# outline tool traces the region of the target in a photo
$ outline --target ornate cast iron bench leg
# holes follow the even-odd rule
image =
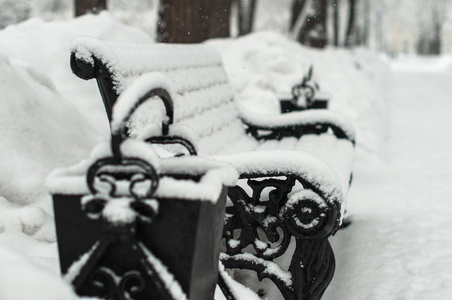
[[[227,207],[223,237],[226,241],[226,253],[221,253],[221,260],[227,269],[245,269],[255,271],[259,280],[269,279],[278,287],[285,300],[303,300],[320,299],[332,279],[335,268],[335,261],[333,252],[327,238],[337,230],[340,206],[327,203],[320,191],[299,178],[287,176],[286,178],[269,178],[261,180],[247,179],[246,183],[252,191],[252,195],[248,195],[243,188],[237,186],[229,190],[228,195],[234,205]],[[284,255],[291,242],[291,237],[295,237],[295,250],[291,259],[290,265],[286,271],[272,260]],[[292,188],[297,180],[306,188],[291,194]],[[268,194],[268,201],[265,197],[265,188],[270,187],[274,188]],[[254,254],[249,251],[250,244],[253,249]]]

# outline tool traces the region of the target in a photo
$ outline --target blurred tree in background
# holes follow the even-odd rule
[[[257,0],[236,0],[232,3],[237,6],[238,16],[238,24],[237,22],[238,30],[238,35],[241,36],[252,32],[256,9]]]
[[[17,23],[25,20],[30,17],[31,9],[31,0],[0,0],[0,30],[8,25]]]
[[[161,0],[159,11],[157,31],[157,41],[161,42],[176,43],[198,43],[211,38],[222,37],[228,37],[230,34],[230,22],[231,0],[187,0],[183,1],[177,0]]]
[[[71,11],[71,4],[74,0],[33,0],[33,15],[38,16],[46,20],[51,20],[56,18],[60,18],[69,17],[73,16],[75,14]]]
[[[290,24],[290,30],[295,39],[305,45],[317,48],[322,48],[328,45],[351,47],[358,46],[363,44],[368,45],[369,43],[371,26],[370,21],[371,7],[370,0],[293,0]]]
[[[356,0],[348,0],[349,2],[349,10],[347,28],[344,45],[347,47],[351,47],[357,44],[356,35],[357,32],[356,17],[357,12],[356,7]]]
[[[126,24],[140,28],[152,36],[156,35],[156,40],[170,42],[199,42],[212,38],[244,35],[257,30],[272,30],[289,35],[305,45],[318,48],[326,46],[347,47],[363,46],[379,51],[394,53],[416,53],[424,55],[434,55],[445,52],[452,53],[452,39],[451,0],[269,0],[81,0],[0,0],[0,28],[23,21],[31,17],[39,17],[49,21],[65,19],[88,13],[96,13],[107,8],[117,18]]]
[[[79,16],[88,13],[97,13],[103,10],[107,9],[107,0],[75,0],[75,16]]]
[[[295,32],[296,39],[301,43],[305,45],[317,48],[323,48],[328,44],[327,35],[327,10],[328,0],[294,0],[292,8],[292,16],[290,22],[291,30]]]
[[[337,47],[339,46],[339,36],[340,32],[339,27],[339,5],[338,1],[340,0],[332,0],[331,2],[333,17],[332,25],[333,29],[333,45]]]
[[[157,41],[161,42],[176,43],[198,43],[213,38],[229,37],[231,34],[231,27],[236,26],[238,35],[243,35],[252,32],[257,0],[187,0],[183,1],[177,0],[161,0],[160,2],[158,22],[157,27]],[[235,18],[238,24],[231,23],[233,13]]]
[[[350,48],[358,46],[364,46],[385,52],[388,43],[393,43],[389,38],[400,39],[400,23],[404,23],[416,41],[416,49],[419,54],[440,54],[442,49],[443,27],[446,22],[451,0],[285,0],[277,3],[266,0],[140,0],[140,12],[158,6],[157,29],[157,36],[156,40],[160,42],[185,43],[197,43],[208,39],[244,35],[255,30],[255,19],[260,18],[265,14],[265,19],[270,20],[269,15],[274,19],[273,24],[287,22],[288,29],[294,39],[307,46],[321,48],[331,45]],[[76,15],[104,10],[107,6],[107,0],[74,0]],[[130,7],[138,7],[136,1],[116,0],[108,0],[109,4],[119,6],[118,2],[127,9],[128,18],[125,13],[120,17],[133,25],[134,21]],[[276,5],[286,5],[286,9],[290,11],[287,16],[276,13]],[[257,10],[258,4],[266,9]],[[52,0],[54,4],[65,0]],[[390,27],[393,31],[387,32]]]
[[[450,1],[444,0],[436,0],[432,1],[425,1],[422,5],[418,7],[419,15],[418,21],[419,23],[419,37],[417,47],[418,54],[427,55],[437,55],[441,53],[441,44],[443,28],[447,18],[447,12],[450,5]]]

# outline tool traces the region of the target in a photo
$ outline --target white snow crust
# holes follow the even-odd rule
[[[313,154],[305,153],[301,154],[295,151],[279,150],[273,150],[269,151],[245,152],[232,155],[218,156],[212,158],[230,163],[240,174],[259,174],[263,176],[275,174],[284,175],[297,175],[309,182],[316,183],[316,185],[333,204],[336,201],[340,203],[343,198],[343,192],[341,188],[337,183],[339,179],[332,169],[320,159]],[[285,158],[282,161],[281,157]]]
[[[288,114],[255,114],[243,107],[240,111],[240,117],[247,123],[257,126],[267,128],[276,128],[284,126],[302,125],[325,124],[335,125],[343,130],[347,138],[351,140],[355,140],[355,130],[353,124],[344,116],[326,109],[318,109],[295,112]]]
[[[72,263],[67,272],[64,276],[64,280],[69,284],[73,282],[77,277],[80,273],[80,272],[86,264],[88,261],[90,257],[98,247],[100,242],[96,242],[91,248],[90,250],[80,256],[77,260]]]
[[[232,294],[234,295],[236,299],[259,300],[259,296],[250,289],[247,287],[232,279],[229,275],[225,270],[223,265],[220,261],[219,266],[219,271],[223,277],[225,281],[225,282],[230,289]],[[215,292],[215,298],[216,300],[220,300],[225,299],[225,298],[221,291],[219,287],[217,285],[217,288]]]
[[[126,128],[126,124],[129,118],[132,114],[131,110],[138,106],[136,102],[152,90],[159,88],[165,89],[170,95],[171,99],[175,98],[169,78],[165,77],[165,75],[161,73],[145,73],[135,80],[121,95],[114,107],[111,125],[113,133],[117,133],[124,128]],[[169,121],[165,120],[166,124]]]
[[[159,274],[165,286],[170,293],[173,299],[180,300],[186,300],[187,296],[186,295],[179,284],[175,279],[172,273],[169,272],[164,264],[157,258],[141,243],[139,243],[139,247],[145,254],[149,263],[153,266]]]
[[[118,92],[122,92],[135,77],[147,72],[169,72],[173,70],[184,69],[189,69],[195,67],[202,66],[206,68],[214,68],[222,63],[219,55],[213,51],[209,51],[207,46],[191,45],[171,45],[171,46],[160,44],[149,45],[128,43],[102,41],[88,37],[81,37],[74,40],[71,47],[71,51],[75,53],[76,57],[90,64],[94,63],[93,56],[107,64],[108,68],[113,75]],[[180,75],[187,79],[181,82],[182,86],[189,86],[193,82],[191,78],[182,73]],[[189,49],[190,59],[187,59],[187,49]],[[171,60],[170,64],[166,63]]]
[[[265,266],[264,274],[276,276],[280,280],[284,282],[288,287],[292,286],[292,275],[287,271],[282,269],[279,265],[274,262],[265,260],[257,257],[250,253],[242,253],[234,255],[235,258],[240,260],[247,261],[261,265]],[[225,253],[221,253],[219,258],[229,256]]]
[[[286,149],[292,149],[302,151],[306,158],[304,161],[322,161],[317,163],[319,165],[323,164],[326,166],[315,166],[315,168],[321,172],[329,167],[336,174],[343,192],[344,200],[349,188],[350,179],[349,176],[352,172],[354,153],[355,153],[353,145],[349,141],[342,139],[338,139],[334,136],[330,134],[322,134],[320,135],[306,135],[299,139],[290,137],[277,141],[270,140],[263,143],[256,149],[259,151],[265,151],[269,152],[277,150],[282,151]],[[316,157],[312,159],[309,153],[313,153]],[[298,157],[295,153],[290,155],[293,156]]]
[[[210,201],[216,203],[222,190],[223,186],[234,186],[238,179],[237,171],[229,165],[219,162],[215,162],[194,156],[190,157],[170,158],[160,160],[152,149],[152,145],[148,144],[132,139],[128,139],[121,144],[121,152],[125,158],[138,158],[148,163],[156,169],[157,173],[164,174],[187,174],[197,176],[201,175],[201,180],[197,182],[190,180],[177,180],[170,177],[164,176],[160,178],[158,187],[155,193],[155,197]],[[82,195],[88,194],[89,190],[86,181],[86,174],[89,167],[96,161],[103,158],[112,157],[110,142],[98,144],[92,152],[89,158],[72,167],[54,170],[48,177],[46,181],[46,186],[50,193],[55,194]],[[125,195],[129,192],[122,189],[118,189],[118,194]]]

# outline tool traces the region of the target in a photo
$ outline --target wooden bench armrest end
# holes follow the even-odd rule
[[[343,202],[344,194],[339,176],[331,169],[329,165],[317,157],[307,152],[286,150],[271,150],[269,151],[254,151],[228,155],[211,157],[215,160],[230,163],[238,172],[241,179],[256,180],[264,183],[263,186],[272,186],[273,179],[269,181],[264,181],[268,178],[283,178],[283,180],[291,180],[289,191],[292,191],[293,184],[297,181],[304,187],[301,191],[308,190],[312,191],[320,197],[319,201],[330,207],[341,207]],[[333,229],[329,234],[335,233]],[[286,195],[285,199],[291,198]]]

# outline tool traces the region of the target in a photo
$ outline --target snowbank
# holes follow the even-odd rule
[[[0,176],[0,193],[10,201],[21,205],[35,203],[45,198],[47,194],[42,188],[44,178],[54,168],[74,163],[84,157],[96,138],[91,128],[86,125],[85,119],[72,104],[57,91],[52,80],[44,74],[23,62],[10,59],[0,55],[0,81],[2,85],[1,91],[4,96],[0,97],[0,135],[2,139],[0,146],[1,159],[0,164],[1,171]]]
[[[84,82],[72,74],[69,64],[70,47],[73,40],[79,36],[89,36],[101,38],[106,40],[130,42],[135,41],[152,42],[151,38],[143,31],[123,24],[110,14],[105,12],[96,16],[86,15],[72,20],[48,22],[35,18],[31,19],[19,24],[10,26],[0,32],[1,49],[0,54],[24,62],[33,69],[44,73],[53,81],[55,88],[71,102],[84,115],[94,128],[99,129],[101,134],[105,136],[108,134],[108,124],[102,104],[99,97],[98,89],[95,81]]]
[[[69,21],[47,22],[37,19],[32,19],[19,24],[10,26],[0,32],[0,89],[2,94],[0,102],[0,245],[16,252],[20,252],[29,257],[34,261],[55,273],[59,272],[52,207],[50,197],[44,187],[44,180],[53,169],[71,165],[87,157],[94,145],[109,136],[108,124],[95,82],[85,82],[74,76],[69,67],[69,47],[75,36],[88,35],[116,40],[144,40],[149,39],[145,33],[120,23],[107,12],[98,16],[87,16]],[[0,299],[73,299],[73,295],[53,294],[52,289],[46,289],[44,282],[39,292],[34,287],[35,281],[40,275],[39,267],[24,261],[21,265],[35,275],[27,277],[11,276],[6,282],[5,275],[0,275]],[[10,297],[11,294],[20,292],[18,286],[30,291],[35,297]],[[12,270],[13,263],[5,267],[0,263],[2,271]],[[7,253],[0,252],[0,261],[8,260]],[[51,281],[60,281],[55,275]]]
[[[50,300],[72,300],[79,299],[74,293],[69,285],[64,282],[59,276],[37,265],[27,257],[16,253],[8,248],[0,247],[0,299],[11,300],[17,299]]]

